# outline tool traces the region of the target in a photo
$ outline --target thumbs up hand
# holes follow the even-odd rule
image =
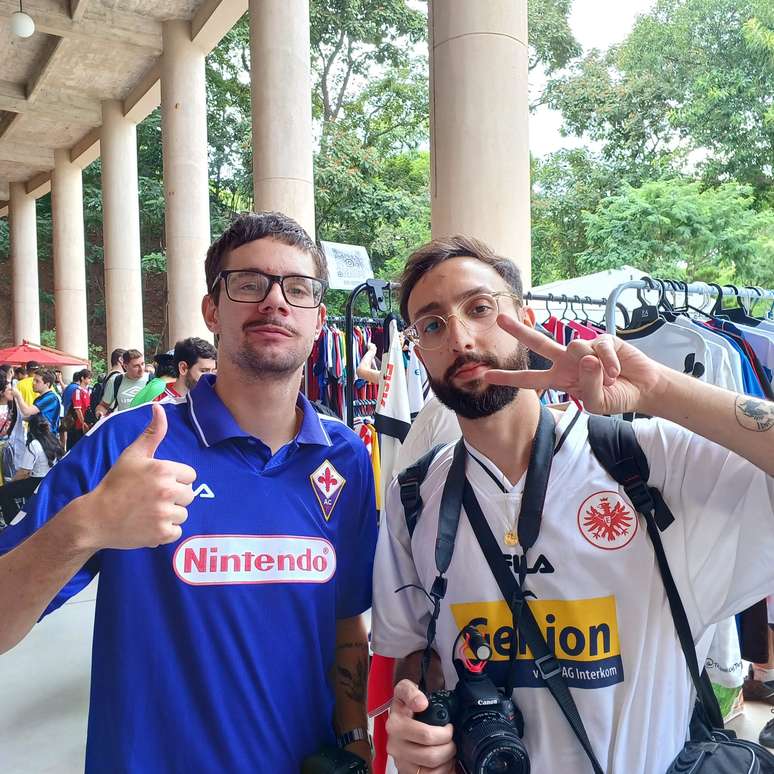
[[[154,455],[167,432],[166,414],[160,404],[152,403],[152,420],[136,440],[127,447],[96,488],[84,497],[79,510],[83,539],[91,550],[96,551],[104,548],[127,549],[158,546],[178,540],[182,535],[181,525],[187,518],[186,506],[194,499],[192,484],[196,477],[196,471],[188,465],[171,461],[154,459]]]

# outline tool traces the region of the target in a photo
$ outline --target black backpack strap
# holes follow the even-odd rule
[[[113,398],[113,402],[111,406],[111,411],[115,410],[118,405],[118,396],[120,388],[124,375],[119,373],[115,378],[113,386],[114,394]]]
[[[414,529],[423,509],[423,503],[421,497],[420,488],[435,457],[444,444],[437,444],[415,462],[400,473],[397,478],[400,486],[400,497],[404,510],[406,524],[409,536],[413,536]]]
[[[550,649],[510,568],[503,560],[500,548],[486,520],[471,486],[466,482],[464,488],[463,503],[467,517],[503,596],[513,613],[514,622],[533,655],[535,665],[547,687],[569,723],[590,761],[595,774],[602,774],[603,770],[597,760],[575,702],[562,676],[562,667]]]
[[[695,647],[686,613],[668,563],[660,535],[675,519],[657,488],[647,486],[649,466],[630,423],[608,417],[590,416],[588,424],[588,436],[592,451],[605,470],[621,485],[638,512],[644,517],[654,550],[678,637],[698,699],[712,726],[719,729],[723,728],[722,714],[706,670],[699,671]]]

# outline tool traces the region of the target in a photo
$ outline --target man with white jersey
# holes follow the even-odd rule
[[[98,574],[86,771],[206,774],[217,771],[298,772],[303,758],[335,745],[369,759],[365,698],[368,646],[361,614],[370,607],[372,562],[376,539],[373,479],[369,457],[360,439],[338,420],[320,417],[299,390],[303,366],[325,319],[326,266],[321,252],[299,224],[279,213],[241,215],[209,249],[205,266],[208,292],[201,303],[206,324],[219,338],[218,374],[204,374],[185,397],[114,413],[90,431],[44,481],[24,516],[2,534],[0,552],[0,653],[16,645],[40,617],[59,607]]]
[[[422,510],[410,533],[398,480],[389,487],[375,561],[372,647],[377,654],[400,659],[390,717],[388,749],[402,774],[446,774],[455,770],[454,726],[432,726],[414,719],[429,703],[417,684],[432,608],[426,595],[436,581],[439,511],[452,462],[458,459],[485,520],[559,664],[586,730],[594,756],[604,772],[664,772],[684,745],[693,706],[693,689],[648,533],[623,489],[592,455],[588,440],[588,417],[572,405],[563,413],[541,408],[536,391],[550,387],[575,396],[592,413],[615,414],[637,411],[657,418],[632,424],[650,467],[649,486],[659,489],[676,520],[660,536],[689,621],[699,663],[703,663],[713,624],[774,592],[774,404],[725,391],[656,363],[627,343],[608,336],[563,346],[537,333],[523,308],[521,280],[515,265],[472,237],[454,237],[424,246],[410,257],[401,280],[401,309],[437,397],[457,414],[465,446],[449,445],[436,454],[420,487]],[[438,614],[427,690],[453,687],[459,678],[452,661],[458,637],[471,625],[484,637],[491,653],[485,672],[497,684],[514,683],[513,700],[524,716],[524,743],[534,771],[591,773],[591,761],[541,677],[541,667],[526,647],[463,508]],[[548,427],[550,469],[544,505],[526,552],[522,546],[522,500],[534,439]],[[548,371],[528,370],[528,349],[552,360]],[[743,536],[756,535],[754,548]]]

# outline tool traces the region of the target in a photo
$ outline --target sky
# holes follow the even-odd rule
[[[654,4],[654,0],[574,0],[569,23],[575,36],[585,51],[595,47],[603,50],[623,40],[631,29],[637,16],[648,11]],[[530,115],[529,133],[530,137],[530,149],[535,156],[542,156],[560,149],[587,145],[593,147],[592,143],[576,137],[561,137],[560,130],[562,121],[560,113],[541,107]],[[543,75],[534,71],[530,78],[530,95],[531,101],[541,90],[545,80]]]

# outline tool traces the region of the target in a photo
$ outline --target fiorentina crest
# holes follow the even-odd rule
[[[325,518],[328,522],[346,481],[344,477],[340,475],[329,461],[325,460],[310,476],[312,486]]]

